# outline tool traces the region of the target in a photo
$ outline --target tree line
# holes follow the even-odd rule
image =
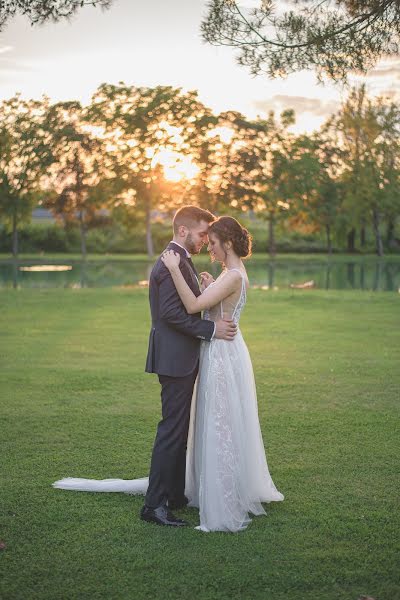
[[[283,220],[294,228],[304,224],[312,231],[325,233],[327,252],[332,253],[333,240],[344,240],[349,251],[353,251],[357,232],[362,242],[368,227],[374,234],[377,255],[381,256],[395,243],[396,223],[400,213],[400,107],[388,97],[369,98],[364,86],[353,88],[337,112],[312,134],[295,135],[290,129],[296,118],[293,110],[287,110],[278,116],[271,112],[264,118],[249,119],[238,112],[228,111],[216,115],[200,101],[196,91],[183,91],[169,86],[137,87],[121,83],[100,85],[88,106],[83,106],[77,101],[51,103],[49,99],[26,100],[17,95],[0,103],[0,222],[12,232],[12,250],[15,257],[18,252],[18,229],[31,218],[32,209],[38,205],[48,208],[65,227],[79,226],[82,255],[86,255],[87,230],[98,222],[99,211],[106,209],[112,218],[130,227],[141,224],[145,227],[148,255],[153,256],[152,216],[169,214],[184,203],[195,203],[217,214],[233,211],[250,211],[265,220],[268,231],[268,253],[275,255],[276,225]]]

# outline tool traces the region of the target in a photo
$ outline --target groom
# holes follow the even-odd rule
[[[201,318],[201,313],[189,315],[179,297],[169,271],[159,257],[152,270],[149,285],[149,293],[152,322],[146,366],[146,372],[157,373],[161,386],[162,418],[159,422],[152,455],[148,489],[141,515],[143,520],[161,525],[180,527],[188,524],[172,514],[171,509],[183,508],[189,502],[184,495],[185,483],[186,451],[192,395],[199,364],[200,340],[210,341],[214,338],[232,340],[237,332],[233,321],[221,320],[215,323]],[[200,295],[199,281],[190,255],[199,253],[203,245],[208,242],[208,226],[215,218],[209,211],[193,206],[185,206],[176,212],[173,221],[173,239],[167,247],[180,254],[180,268],[187,283],[196,296]]]

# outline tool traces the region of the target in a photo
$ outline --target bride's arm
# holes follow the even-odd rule
[[[236,271],[232,271],[226,274],[219,282],[208,289],[206,293],[196,297],[186,282],[179,268],[180,256],[172,251],[168,251],[160,258],[169,270],[178,293],[188,313],[193,314],[214,306],[238,289],[239,281],[241,284],[241,275]]]

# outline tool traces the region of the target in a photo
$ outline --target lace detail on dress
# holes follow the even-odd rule
[[[238,486],[238,479],[240,470],[238,450],[235,445],[234,429],[235,425],[232,421],[232,414],[229,404],[231,400],[231,392],[227,384],[227,366],[224,361],[224,354],[220,352],[220,344],[232,344],[223,340],[213,340],[208,346],[209,362],[212,367],[212,381],[208,380],[206,387],[206,396],[211,393],[213,400],[211,409],[214,414],[215,439],[216,482],[225,515],[225,521],[228,525],[227,529],[236,530],[241,529],[247,521],[243,509]],[[246,295],[245,278],[239,269],[231,269],[240,271],[242,282],[238,298],[235,302],[224,299],[217,305],[204,312],[204,318],[215,320],[227,314],[238,324],[242,310],[246,302]],[[236,370],[234,357],[230,369]],[[224,277],[228,270],[222,273],[220,277]],[[216,285],[218,279],[210,285]]]
[[[221,354],[213,357],[215,366],[215,403],[214,407],[215,415],[215,428],[217,441],[216,448],[217,472],[217,479],[225,508],[229,511],[231,518],[234,518],[234,507],[237,506],[237,495],[235,492],[235,475],[237,472],[237,458],[233,441],[232,430],[232,425],[229,410],[227,404],[229,400],[226,387],[226,376],[223,359]]]

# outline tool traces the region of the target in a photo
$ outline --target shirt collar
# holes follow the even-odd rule
[[[185,251],[187,258],[191,258],[191,254],[188,252],[186,248],[177,242],[176,241],[172,241],[169,243],[173,243],[180,247]]]

